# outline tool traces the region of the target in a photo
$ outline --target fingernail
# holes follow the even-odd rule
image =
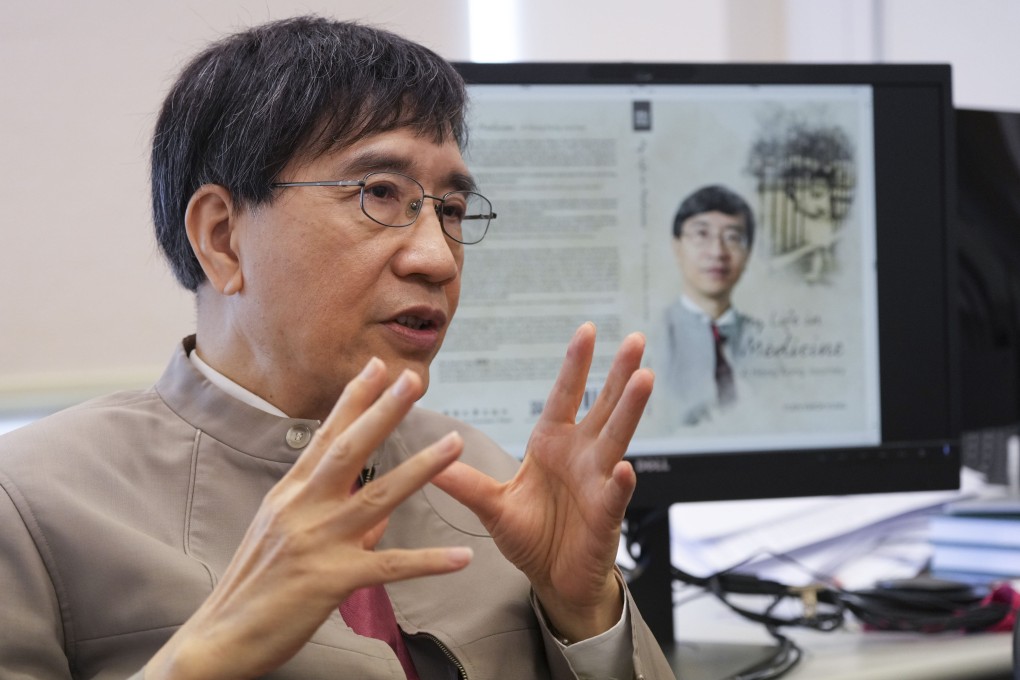
[[[399,398],[405,397],[410,393],[412,385],[411,386],[410,370],[404,370],[393,385],[391,389],[393,395]]]
[[[441,438],[438,443],[440,452],[446,453],[456,449],[459,445],[462,438],[458,431],[452,431]]]
[[[473,559],[473,549],[466,547],[455,547],[446,549],[446,555],[451,566],[458,567],[466,566]]]
[[[363,380],[369,380],[375,377],[381,371],[382,363],[380,359],[376,357],[372,357],[364,367],[359,376]]]

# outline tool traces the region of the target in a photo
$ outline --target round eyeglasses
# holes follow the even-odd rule
[[[360,208],[368,218],[381,225],[389,227],[407,227],[415,222],[426,199],[432,200],[443,231],[448,237],[462,244],[474,244],[480,242],[486,234],[490,221],[498,216],[492,210],[491,202],[480,194],[472,191],[452,191],[438,197],[426,194],[423,186],[411,177],[396,172],[372,172],[360,180],[282,182],[271,184],[273,188],[318,186],[335,187],[360,187]]]
[[[748,235],[743,230],[734,228],[725,228],[717,231],[703,225],[684,226],[680,236],[691,244],[695,248],[701,250],[707,249],[720,242],[726,250],[732,252],[742,252],[747,250],[749,245]]]

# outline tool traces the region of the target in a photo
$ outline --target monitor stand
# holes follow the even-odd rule
[[[635,602],[660,645],[675,674],[685,680],[725,680],[767,659],[774,654],[774,647],[770,644],[684,642],[682,630],[679,642],[675,637],[668,509],[630,507],[626,514],[628,543],[639,545],[640,555],[634,556],[637,566],[628,584]]]

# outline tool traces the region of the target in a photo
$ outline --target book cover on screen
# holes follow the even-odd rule
[[[598,326],[598,342],[584,407],[595,399],[619,342],[628,331],[642,331],[648,339],[645,363],[656,371],[656,387],[631,453],[677,452],[821,445],[868,445],[880,442],[875,261],[872,95],[869,86],[746,86],[654,87],[594,85],[590,86],[522,86],[509,97],[506,87],[474,86],[466,161],[498,215],[483,243],[466,249],[460,309],[433,368],[431,386],[422,403],[479,426],[513,451],[522,451],[561,363],[566,343],[577,325],[589,319]],[[701,293],[681,250],[729,248],[711,275],[728,281],[729,310],[716,320],[732,382],[724,403],[713,380],[717,345],[704,313],[700,327],[684,325],[697,314]],[[742,238],[707,230],[700,242],[673,234],[679,206],[706,187],[722,187],[748,205],[751,215]]]

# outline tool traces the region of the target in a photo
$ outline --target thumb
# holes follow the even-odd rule
[[[502,485],[491,477],[457,460],[431,479],[434,484],[476,514],[485,526],[498,515],[501,509]]]

